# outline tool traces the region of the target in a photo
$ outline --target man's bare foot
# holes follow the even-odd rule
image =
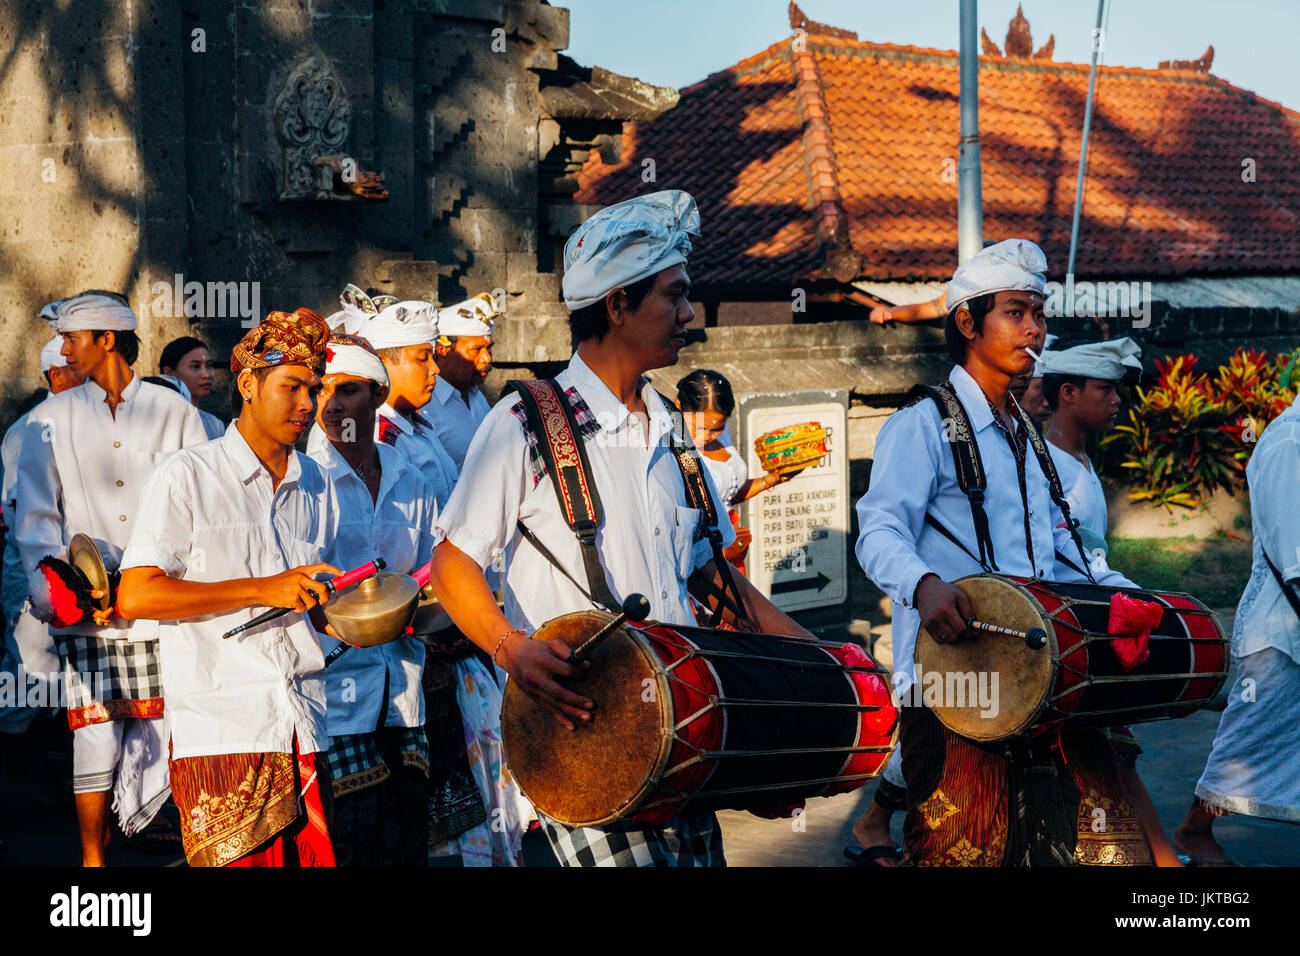
[[[866,812],[854,823],[852,830],[854,838],[863,848],[870,849],[877,847],[895,847],[889,828],[890,813],[873,802]],[[888,856],[883,856],[874,861],[873,865],[888,868],[899,866],[899,861]]]
[[[1208,827],[1190,826],[1185,821],[1175,829],[1172,838],[1173,845],[1179,852],[1196,861],[1195,865],[1215,865],[1217,861],[1222,865],[1232,865],[1225,851],[1214,839],[1211,831]]]

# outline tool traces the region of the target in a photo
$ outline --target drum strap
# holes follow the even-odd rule
[[[683,477],[687,498],[692,507],[702,512],[705,519],[706,531],[723,589],[722,598],[713,611],[710,627],[718,628],[729,595],[733,613],[747,630],[759,630],[748,619],[738,585],[734,577],[732,567],[723,554],[719,516],[712,497],[709,493],[703,464],[691,438],[687,433],[682,416],[677,411],[669,437],[671,448]],[[675,409],[674,403],[661,393],[657,393],[668,409]]]
[[[595,545],[598,528],[603,521],[602,503],[591,475],[591,468],[573,411],[563,391],[550,380],[513,380],[507,383],[507,391],[513,390],[520,396],[529,430],[534,438],[552,481],[562,514],[580,543],[589,590],[578,587],[594,604],[616,613],[620,607],[610,588]],[[577,584],[576,580],[521,522],[519,526],[524,535],[549,562]]]
[[[916,384],[907,397],[911,401],[927,398],[934,402],[944,423],[952,422],[953,434],[945,437],[952,451],[959,487],[967,497],[970,504],[979,553],[976,559],[985,571],[990,573],[998,571],[984,502],[987,483],[968,414],[955,393],[950,388]],[[952,534],[927,512],[926,521],[968,553],[972,553]]]
[[[1300,601],[1293,588],[1286,583],[1280,571],[1261,546],[1261,551],[1272,574],[1286,599],[1297,616],[1300,617]]]
[[[1072,517],[1056,468],[1044,440],[1027,415],[1017,404],[1017,409],[1024,427],[1028,429],[1029,442],[1049,483],[1049,494],[1061,511],[1067,527],[1081,559],[1081,567],[1077,567],[1058,550],[1056,554],[1057,559],[1078,573],[1084,574],[1092,584],[1096,584],[1078,529],[1079,522]]]
[[[909,392],[909,399],[929,398],[935,402],[944,421],[952,423],[953,433],[948,443],[952,449],[959,486],[969,499],[980,553],[977,559],[985,571],[997,571],[989,529],[988,518],[983,506],[987,481],[968,415],[954,391],[948,385],[934,386],[918,384]],[[1058,560],[1095,583],[1078,529],[1078,522],[1071,515],[1058,475],[1042,437],[1024,411],[1016,405],[1022,425],[1027,431],[1029,443],[1048,482],[1050,496],[1061,511],[1081,559],[1081,566],[1077,566],[1058,550],[1055,555]],[[927,513],[925,520],[969,554],[969,550],[935,519]]]

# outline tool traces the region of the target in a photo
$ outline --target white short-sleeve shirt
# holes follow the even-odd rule
[[[469,446],[477,429],[490,411],[490,406],[479,388],[474,386],[470,391],[468,404],[460,391],[440,376],[436,381],[433,398],[422,411],[433,424],[438,439],[458,469],[462,469]]]
[[[110,573],[116,570],[137,519],[153,506],[143,493],[154,468],[182,447],[208,441],[197,410],[174,390],[144,382],[136,374],[123,391],[114,415],[105,402],[106,392],[91,380],[48,398],[28,416],[20,452],[16,487],[17,509],[17,540],[32,595],[44,594],[45,584],[35,566],[46,554],[66,559],[66,546],[75,533],[84,533],[94,540]],[[136,621],[119,628],[83,624],[68,628],[69,632],[136,641],[155,638],[157,629],[153,621]]]
[[[182,450],[158,467],[144,494],[150,506],[140,511],[121,567],[159,567],[171,577],[192,581],[217,582],[270,575],[322,561],[338,566],[333,553],[339,507],[333,482],[315,461],[294,451],[286,475],[277,487],[234,423],[222,438]],[[265,611],[264,607],[249,608],[159,624],[160,657],[165,708],[175,758],[236,753],[291,753],[295,732],[300,753],[327,749],[324,661],[317,635],[306,614],[294,612],[225,640],[221,634]]]
[[[335,485],[339,510],[334,553],[340,570],[348,570],[381,556],[389,572],[408,575],[431,559],[437,507],[431,485],[396,448],[376,444],[382,473],[377,498],[373,501],[364,483],[317,425],[308,437],[307,454],[325,470]],[[420,727],[425,719],[421,678],[425,654],[424,644],[408,634],[376,647],[354,647],[341,654],[326,670],[327,713],[330,736],[374,731],[379,726]],[[319,635],[326,655],[340,643],[326,634]]]
[[[576,354],[556,380],[562,389],[575,388],[592,414],[585,445],[594,481],[603,503],[604,520],[597,532],[596,548],[613,596],[620,601],[637,592],[649,599],[652,618],[668,623],[694,624],[687,588],[688,577],[713,556],[704,529],[703,512],[689,506],[684,480],[669,443],[673,411],[646,382],[640,394],[650,412],[649,433]],[[538,479],[517,398],[497,402],[471,442],[464,471],[472,479],[460,482],[440,516],[435,537],[448,540],[484,568],[502,554],[506,558],[505,613],[512,625],[530,632],[557,615],[590,608],[592,604],[517,531],[518,520],[530,528],[583,586],[587,586],[580,544],[563,518],[549,473]],[[705,477],[719,515],[724,547],[734,541],[734,532],[706,470]]]

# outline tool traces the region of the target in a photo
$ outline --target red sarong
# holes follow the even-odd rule
[[[297,754],[298,770],[302,781],[300,786],[301,802],[306,811],[296,823],[283,831],[262,848],[228,863],[226,867],[284,867],[293,863],[287,863],[288,841],[292,840],[298,866],[332,867],[336,864],[321,797],[320,783],[316,767],[316,754]]]

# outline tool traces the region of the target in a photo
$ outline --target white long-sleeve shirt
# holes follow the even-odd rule
[[[17,541],[35,607],[47,588],[35,565],[47,554],[66,560],[67,543],[75,533],[85,533],[95,541],[110,573],[117,569],[137,516],[152,505],[141,493],[157,465],[183,447],[208,440],[197,410],[173,390],[145,382],[136,374],[124,390],[114,415],[105,402],[106,392],[91,380],[48,398],[29,416],[19,459],[17,482]],[[156,636],[156,622],[136,621],[119,628],[99,628],[85,622],[67,630],[71,633],[91,634],[110,639],[147,640]]]
[[[274,575],[293,568],[323,562],[339,566],[334,554],[339,507],[333,482],[315,461],[294,451],[279,487],[233,423],[222,438],[184,449],[160,465],[145,490],[149,507],[140,511],[121,567],[156,567],[178,580],[217,582]],[[240,753],[291,753],[295,733],[300,753],[320,752],[328,747],[323,653],[307,614],[293,612],[225,640],[221,635],[267,609],[251,607],[159,624],[159,646],[165,709],[175,758]]]
[[[336,488],[339,511],[334,552],[338,567],[346,571],[381,555],[389,572],[408,575],[430,560],[433,547],[433,531],[438,511],[433,491],[428,482],[397,449],[378,443],[381,474],[377,498],[373,501],[364,483],[317,425],[308,437],[307,454],[330,476]],[[327,718],[330,736],[371,732],[382,724],[389,727],[421,727],[425,720],[421,676],[426,652],[423,643],[407,634],[381,646],[349,648],[326,669]],[[321,633],[322,650],[327,654],[340,644],[333,638]]]
[[[1252,570],[1237,609],[1232,640],[1233,653],[1239,657],[1273,647],[1300,663],[1300,619],[1283,595],[1264,558],[1266,552],[1286,582],[1300,581],[1300,510],[1295,505],[1297,489],[1300,484],[1300,398],[1263,430],[1246,468],[1254,539]]]
[[[978,562],[925,522],[927,512],[961,540],[974,556],[979,554],[969,500],[959,487],[951,449],[944,439],[944,427],[936,405],[927,399],[899,410],[888,419],[877,437],[869,489],[857,504],[860,532],[855,553],[868,578],[895,602],[892,622],[896,689],[903,694],[914,681],[913,659],[920,618],[913,604],[916,588],[924,574],[934,573],[946,582],[983,571]],[[972,377],[961,366],[954,366],[949,379],[971,422],[987,480],[985,506],[998,573],[1063,581],[1088,580],[1055,559],[1056,549],[1078,564],[1081,559],[1057,507],[1051,500],[1048,483],[1031,446],[1026,448],[1023,498],[1016,456],[995,420],[988,400]],[[1098,584],[1134,586],[1126,577],[1109,569],[1100,555],[1090,556],[1091,570]]]
[[[458,469],[462,469],[469,446],[477,429],[489,412],[491,407],[479,388],[474,386],[470,391],[468,405],[458,389],[440,377],[436,380],[434,394],[429,404],[421,410],[427,420],[431,421],[438,439]]]
[[[642,593],[651,603],[651,618],[668,623],[694,624],[686,579],[713,556],[703,529],[703,512],[689,506],[683,478],[668,441],[672,424],[671,411],[647,382],[640,392],[650,414],[649,433],[576,354],[556,380],[563,390],[574,386],[592,413],[592,434],[585,440],[591,475],[603,503],[604,520],[597,533],[596,548],[613,597],[622,602],[630,593]],[[447,539],[484,569],[502,553],[506,554],[505,613],[512,625],[530,632],[558,615],[592,607],[573,583],[551,565],[516,529],[521,519],[583,586],[588,588],[580,544],[562,516],[549,473],[535,482],[530,449],[521,415],[521,399],[498,401],[476,434],[466,457],[465,475],[476,477],[460,482],[438,520],[436,539]],[[704,472],[719,518],[724,548],[735,539],[724,505]]]

